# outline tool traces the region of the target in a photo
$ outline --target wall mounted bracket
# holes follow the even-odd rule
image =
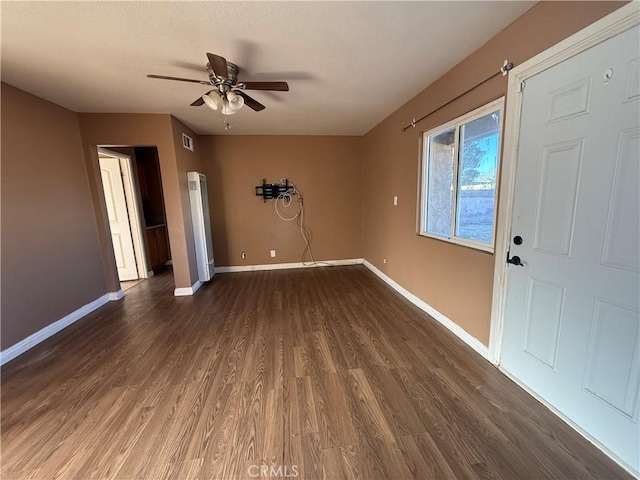
[[[285,179],[285,184],[279,183],[270,184],[266,183],[266,179],[263,179],[263,184],[255,187],[255,195],[263,198],[264,202],[271,199],[276,199],[285,194],[289,192],[293,188],[291,184],[289,184],[288,179]]]

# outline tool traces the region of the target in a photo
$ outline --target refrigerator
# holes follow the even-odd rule
[[[194,239],[196,254],[198,278],[202,283],[211,280],[215,273],[213,247],[211,233],[210,219],[206,178],[202,173],[196,172],[187,172],[192,219]]]

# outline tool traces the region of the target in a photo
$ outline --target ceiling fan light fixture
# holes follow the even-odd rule
[[[229,108],[235,111],[239,110],[244,104],[244,98],[240,95],[233,91],[229,91],[226,96],[227,96],[228,104],[229,104]]]
[[[238,111],[235,109],[233,109],[228,101],[224,101],[223,105],[222,106],[221,113],[224,115],[232,115],[236,113]]]
[[[218,110],[220,106],[223,102],[221,98],[220,98],[218,94],[214,94],[212,97],[210,94],[206,94],[201,97],[207,106],[214,110]],[[223,111],[224,109],[224,104],[223,106]]]

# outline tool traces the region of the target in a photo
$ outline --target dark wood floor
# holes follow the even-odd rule
[[[2,479],[96,478],[203,479],[275,478],[334,479],[347,478],[382,479],[435,478],[572,479],[630,478],[620,468],[432,319],[397,295],[362,266],[217,275],[193,297],[174,298],[171,274],[157,276],[131,289],[122,301],[108,304],[52,339],[6,365],[2,370],[1,441]]]

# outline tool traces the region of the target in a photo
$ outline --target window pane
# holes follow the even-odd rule
[[[492,245],[499,142],[499,110],[466,124],[461,127],[460,140],[461,159],[458,169],[456,224],[456,236]]]
[[[430,136],[428,140],[428,178],[426,212],[426,233],[447,237],[451,237],[452,193],[455,127]]]

